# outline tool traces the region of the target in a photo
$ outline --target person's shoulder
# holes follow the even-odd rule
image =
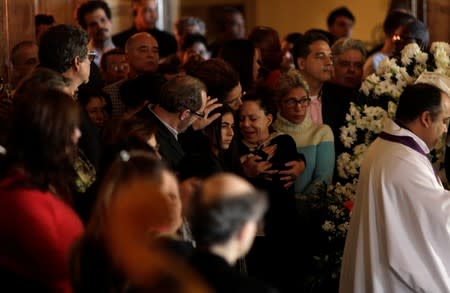
[[[153,35],[155,38],[158,37],[159,37],[167,39],[172,39],[176,40],[174,36],[174,35],[169,32],[163,30],[157,29],[153,29],[155,30],[150,30],[149,33]]]
[[[133,27],[132,27],[128,29],[120,32],[112,36],[112,40],[115,46],[120,48],[124,48],[126,42],[130,36],[131,36],[138,31]]]

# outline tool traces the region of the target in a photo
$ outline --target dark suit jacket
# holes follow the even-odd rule
[[[166,57],[172,54],[175,54],[177,50],[177,43],[175,37],[169,33],[164,31],[159,30],[157,28],[145,31],[149,33],[154,37],[158,43],[159,49],[159,55],[162,57]],[[128,38],[135,34],[139,32],[134,26],[127,30],[117,34],[113,36],[112,40],[115,45],[120,48],[124,48]]]
[[[350,102],[354,100],[357,90],[340,86],[332,83],[326,82],[322,88],[322,111],[323,123],[329,125],[333,132],[335,144],[335,149],[336,157],[343,152],[347,150],[346,149],[341,142],[340,137],[340,128],[347,125],[346,114],[349,113],[350,106]]]
[[[170,169],[174,171],[178,171],[178,166],[185,154],[180,143],[179,143],[175,137],[169,130],[149,108],[149,105],[139,112],[138,116],[148,119],[153,122],[156,127],[156,139],[160,146],[159,151],[161,155],[166,162]]]
[[[278,291],[259,281],[246,276],[234,270],[223,258],[205,251],[196,250],[191,258],[191,264],[203,278],[204,278],[208,285],[218,293],[231,293],[229,292],[238,293],[242,292],[249,293],[255,292],[262,293],[268,292],[275,293]]]

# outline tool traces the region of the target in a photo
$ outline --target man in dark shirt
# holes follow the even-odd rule
[[[148,32],[156,39],[159,46],[159,54],[162,59],[177,52],[177,45],[175,37],[169,33],[156,28],[156,23],[158,19],[158,0],[133,0],[133,5],[134,25],[129,29],[113,36],[113,42],[117,47],[124,48],[125,44],[129,37],[139,32]]]

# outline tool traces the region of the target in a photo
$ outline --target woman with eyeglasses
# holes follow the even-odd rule
[[[274,128],[279,131],[288,134],[294,138],[298,152],[304,154],[306,161],[306,167],[303,173],[296,179],[295,186],[295,194],[312,194],[317,188],[317,183],[331,183],[335,161],[334,139],[331,129],[328,125],[319,125],[313,122],[311,118],[308,110],[311,100],[309,97],[309,89],[306,82],[297,69],[292,69],[283,73],[277,83],[275,92],[278,109],[277,119],[274,124]]]

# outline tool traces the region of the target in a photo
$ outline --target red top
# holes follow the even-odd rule
[[[43,284],[53,292],[72,292],[68,274],[68,257],[70,249],[75,239],[79,237],[83,231],[83,224],[72,208],[51,192],[42,192],[36,189],[19,187],[12,188],[10,184],[17,180],[27,180],[23,175],[16,175],[0,180],[0,267],[16,274],[21,278]]]

